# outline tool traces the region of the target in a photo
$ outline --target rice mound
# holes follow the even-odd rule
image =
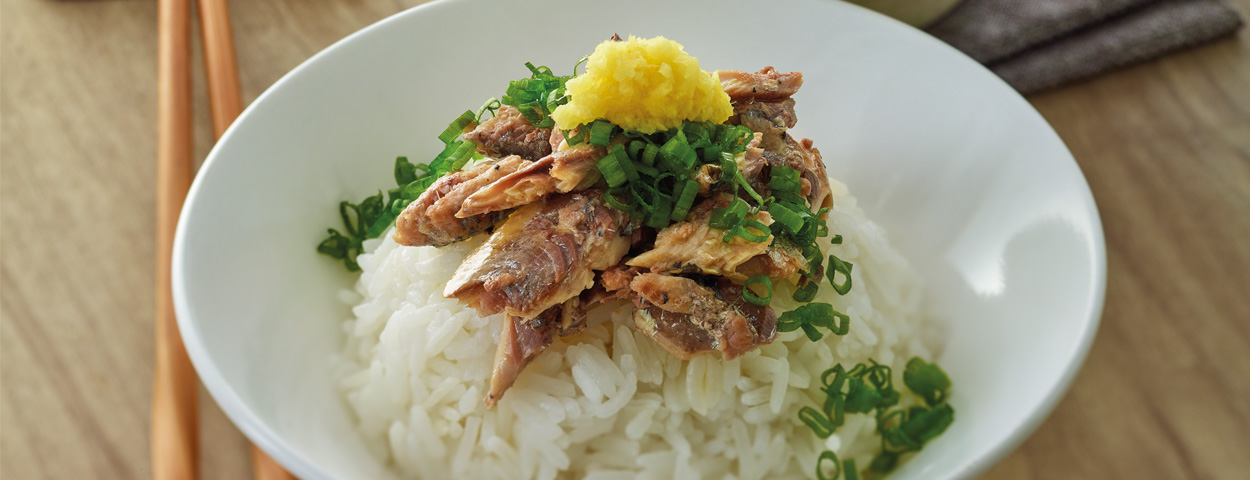
[[[558,340],[527,367],[493,410],[483,405],[503,315],[484,317],[440,293],[453,272],[481,238],[442,248],[399,246],[387,236],[358,258],[363,272],[354,292],[343,293],[354,317],[343,324],[347,343],[336,362],[342,390],[368,446],[406,478],[580,478],[600,480],[644,478],[810,478],[820,451],[828,449],[865,467],[880,444],[869,415],[847,415],[845,425],[827,440],[821,440],[796,417],[800,407],[821,405],[820,373],[838,363],[848,367],[872,359],[892,366],[899,387],[904,364],[911,356],[932,357],[928,322],[921,311],[920,281],[906,260],[887,243],[883,230],[866,219],[842,183],[832,181],[835,205],[829,216],[831,233],[843,235],[842,245],[821,244],[826,251],[854,264],[852,291],[841,297],[825,283],[815,301],[829,303],[852,318],[849,334],[811,342],[799,331],[779,334],[777,340],[730,362],[721,361],[718,352],[703,353],[688,361],[678,360],[632,326],[631,304],[604,305],[590,312],[584,333]],[[775,287],[772,306],[778,313],[796,308],[788,284]]]

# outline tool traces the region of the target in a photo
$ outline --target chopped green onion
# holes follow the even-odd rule
[[[493,97],[492,97],[483,104],[476,113],[475,120],[480,123],[487,112],[494,116],[496,112],[502,105],[500,101]]]
[[[555,125],[550,116],[551,111],[568,101],[568,97],[563,86],[570,77],[556,77],[547,66],[537,67],[527,61],[526,66],[531,74],[531,78],[526,78],[510,82],[499,104],[516,107],[528,122],[539,128],[549,128]]]
[[[449,172],[459,170],[465,166],[472,158],[472,154],[475,150],[475,145],[471,142],[466,141],[461,143],[454,154],[453,159],[450,164]]]
[[[405,185],[417,179],[417,174],[418,166],[410,162],[406,157],[401,156],[396,158],[394,169],[394,176],[395,180],[398,185]]]
[[[722,153],[722,148],[718,145],[709,145],[701,149],[700,159],[705,163],[717,163]]]
[[[596,165],[609,187],[614,187],[622,185],[628,181],[628,177],[617,156],[613,155],[607,155],[596,161]]]
[[[654,144],[648,143],[644,148],[641,159],[642,163],[649,166],[655,165],[656,158],[659,152],[659,148]]]
[[[457,141],[446,144],[444,148],[430,163],[431,170],[445,172],[453,171],[448,166],[454,162],[454,156],[458,148],[465,142]]]
[[[841,336],[846,335],[849,331],[849,325],[850,319],[849,315],[844,314],[835,310],[831,313],[837,320],[837,324],[836,328],[830,328],[835,335]]]
[[[635,163],[631,162],[634,169],[641,175],[645,175],[651,177],[656,177],[661,175],[660,171],[654,167],[639,163]]]
[[[809,302],[814,298],[818,291],[819,286],[819,282],[811,281],[807,281],[804,285],[796,289],[792,296],[793,300],[800,302]]]
[[[769,186],[770,190],[774,190],[789,191],[797,193],[801,190],[800,176],[799,171],[791,167],[779,166],[775,166],[771,168]]]
[[[536,77],[537,77],[544,73],[548,75],[552,74],[551,70],[547,66],[536,67],[530,62],[526,62],[525,65],[532,73]]]
[[[771,236],[768,226],[756,220],[747,220],[729,232],[735,235],[740,236],[749,242],[756,243],[761,243],[767,241]]]
[[[853,264],[844,261],[833,255],[829,256],[830,267],[826,272],[829,282],[840,295],[845,295],[850,291],[852,284],[851,272],[853,268]],[[842,273],[844,281],[840,284],[834,280],[837,273]]]
[[[327,237],[320,242],[317,247],[318,252],[339,260],[343,260],[349,271],[358,271],[359,267],[354,260],[352,253],[354,246],[351,238],[345,236],[333,228],[327,229]]]
[[[638,184],[633,187],[627,189],[637,203],[637,211],[644,218],[653,211],[656,200],[656,193],[654,189],[645,184]]]
[[[926,362],[917,356],[909,360],[904,371],[904,382],[908,388],[922,397],[928,405],[933,406],[945,401],[947,391],[951,385],[951,381],[944,371],[935,364]]]
[[[522,79],[511,82],[506,89],[505,98],[525,100],[535,100],[539,94],[535,90],[543,88],[541,84],[537,83],[532,79]]]
[[[577,71],[578,67],[589,60],[590,55],[586,55],[581,58],[574,66],[572,72],[572,76],[577,76]]]
[[[744,201],[739,198],[734,198],[728,206],[714,209],[709,220],[709,225],[713,228],[724,230],[731,230],[744,220],[749,211],[749,207]]]
[[[660,149],[660,153],[662,158],[670,163],[672,170],[679,172],[688,172],[693,166],[697,157],[694,150],[687,144],[684,136],[678,129],[678,135],[671,137]]]
[[[899,428],[913,440],[921,446],[945,431],[954,420],[954,409],[948,404],[944,403],[929,409],[921,409],[913,413],[909,413],[907,421]]]
[[[605,203],[610,207],[621,211],[632,212],[634,209],[633,205],[620,201],[616,196],[616,192],[610,191],[604,194]]]
[[[668,197],[660,195],[656,198],[654,206],[644,224],[653,228],[662,228],[666,226],[670,223],[672,201]]]
[[[640,140],[635,140],[628,143],[628,154],[630,158],[636,160],[640,159],[640,154],[645,148],[648,144],[647,142]]]
[[[616,129],[615,125],[605,120],[595,120],[589,128],[590,134],[589,142],[593,145],[604,147],[608,146],[613,132]]]
[[[801,421],[805,424],[819,437],[823,439],[828,438],[834,431],[834,427],[826,416],[812,407],[804,406],[800,410],[798,415]]]
[[[868,468],[874,472],[885,473],[893,470],[896,466],[899,458],[898,454],[886,451],[884,451],[874,457]]]
[[[837,456],[833,451],[825,450],[820,455],[816,467],[816,472],[818,480],[836,480],[842,473],[842,466]],[[823,466],[827,461],[833,464],[834,469],[834,473],[828,476],[825,475]]]
[[[711,145],[707,138],[709,131],[709,124],[705,122],[686,122],[681,127],[681,133],[687,140],[688,144],[695,148],[706,145]]]
[[[614,156],[628,180],[633,181],[637,181],[639,177],[638,173],[635,169],[632,162],[626,152],[623,146],[617,144],[609,151],[609,155]]]
[[[413,164],[403,157],[397,158],[393,174],[398,187],[387,190],[385,201],[381,192],[367,198],[359,204],[340,203],[340,215],[344,222],[345,234],[333,229],[327,229],[327,236],[317,247],[318,252],[343,261],[349,270],[358,271],[359,267],[353,259],[363,251],[363,240],[379,236],[390,227],[397,215],[442,176],[462,168],[469,162],[484,157],[476,152],[474,143],[457,139],[476,122],[480,122],[488,111],[493,115],[503,105],[513,106],[532,124],[539,128],[551,128],[555,123],[550,117],[551,111],[569,100],[564,86],[569,77],[558,77],[546,66],[537,67],[527,61],[526,66],[532,76],[509,83],[501,100],[490,99],[475,112],[467,111],[456,118],[438,137],[445,145],[442,151],[427,164]],[[577,136],[563,132],[570,146],[586,141],[589,136],[589,128],[582,128]],[[618,201],[614,202],[632,211],[632,207]]]
[[[695,200],[699,189],[699,183],[692,180],[687,180],[684,184],[680,193],[676,195],[677,199],[672,212],[671,220],[675,222],[684,220]]]
[[[767,210],[772,217],[774,224],[783,228],[790,234],[798,233],[804,224],[803,218],[793,210],[779,203],[773,203],[768,206]]]
[[[563,103],[567,101],[565,94],[565,88],[562,84],[554,90],[544,93],[542,104],[545,105],[545,111],[549,112],[553,111]],[[540,128],[548,128],[554,125],[554,121],[549,118],[551,117],[546,117]],[[546,123],[550,120],[550,124]]]
[[[848,459],[843,462],[843,467],[842,472],[844,475],[845,480],[859,480],[859,475],[855,463],[853,459]]]
[[[795,331],[801,328],[813,342],[819,340],[824,336],[815,327],[824,327],[836,335],[846,335],[849,331],[849,316],[838,312],[829,303],[808,303],[793,310],[782,313],[777,319],[777,330],[781,332]]]
[[[764,202],[763,198],[755,191],[745,179],[740,171],[736,171],[734,175],[735,179],[739,184],[757,204],[763,204]]]
[[[718,180],[722,182],[731,182],[736,178],[737,168],[737,162],[733,155],[727,152],[722,152],[719,164],[721,168],[721,174]]]
[[[742,289],[742,296],[747,302],[758,306],[768,306],[772,297],[772,286],[771,279],[764,275],[757,275],[747,279],[743,284]],[[753,285],[763,285],[766,293],[765,296],[757,296],[750,287]]]
[[[869,364],[858,364],[848,371],[836,364],[821,374],[821,391],[826,395],[822,412],[808,406],[800,408],[798,417],[821,438],[829,438],[843,423],[844,415],[850,413],[872,414],[875,410],[877,430],[881,437],[882,450],[873,458],[867,469],[875,474],[884,474],[896,467],[902,454],[919,450],[928,442],[945,431],[954,420],[954,412],[948,403],[941,402],[931,407],[919,406],[891,409],[898,403],[899,393],[893,388],[891,368],[869,358]],[[931,365],[918,358],[912,358],[907,365],[915,370],[914,375],[937,378],[929,369]],[[848,479],[859,479],[859,473],[852,459],[840,463],[840,470],[834,475],[844,475]],[[825,462],[832,462],[838,467],[836,456],[827,451],[817,460],[818,476],[822,475]],[[940,385],[917,384],[918,392],[909,381],[908,388],[921,396],[923,391],[946,390]]]
[[[587,141],[589,136],[589,129],[582,127],[576,129],[577,133],[573,136],[569,136],[570,129],[562,132],[569,147],[578,145]]]
[[[845,399],[845,413],[867,413],[877,408],[882,399],[882,396],[877,389],[869,385],[861,378],[852,378],[848,383],[848,389]]]

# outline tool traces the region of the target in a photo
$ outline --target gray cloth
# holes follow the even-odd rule
[[[983,63],[1023,94],[1055,87],[1112,69],[1138,63],[1187,47],[1234,33],[1243,23],[1239,14],[1223,0],[966,0],[952,12],[928,28],[929,32]]]

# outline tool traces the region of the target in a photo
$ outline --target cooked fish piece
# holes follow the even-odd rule
[[[466,198],[457,216],[464,218],[515,208],[556,192],[567,192],[593,185],[601,177],[594,163],[604,155],[604,149],[587,144],[580,144],[553,153],[526,167],[496,181]]]
[[[764,136],[756,132],[756,136],[738,161],[738,167],[751,185],[760,195],[770,195],[769,183],[771,171],[764,168],[782,166],[792,168],[798,171],[800,175],[801,194],[809,201],[813,211],[832,206],[832,193],[825,167],[819,150],[813,147],[813,142],[809,139],[797,141],[787,133],[782,133],[780,147],[774,150],[759,147],[757,141]]]
[[[797,118],[794,111],[794,101],[791,97],[784,100],[768,102],[759,102],[748,100],[734,105],[735,113],[727,122],[733,124],[739,124],[762,134],[761,145],[765,150],[780,151],[785,133],[797,123]]]
[[[743,154],[737,158],[737,168],[752,185],[758,193],[765,194],[766,192],[767,182],[759,182],[763,175],[764,167],[768,166],[768,161],[764,157],[764,150],[760,147],[762,140],[763,133],[755,132],[753,137],[749,142]],[[761,188],[765,188],[762,192]]]
[[[630,267],[625,264],[621,264],[609,268],[601,272],[599,285],[603,287],[608,292],[629,291],[630,284],[635,277],[640,274],[645,272],[645,269],[637,267]]]
[[[800,249],[792,244],[784,242],[772,242],[764,253],[753,257],[737,268],[738,273],[747,277],[763,275],[775,280],[793,279],[799,272],[807,267],[807,262]],[[823,273],[823,268],[819,271],[813,273],[812,277],[819,278]]]
[[[476,144],[478,152],[491,157],[500,157],[515,155],[533,161],[549,155],[552,150],[550,143],[552,129],[539,129],[525,119],[519,110],[511,106],[501,106],[496,112],[494,117],[480,124],[473,130],[465,134],[463,138]]]
[[[561,129],[557,128],[552,128],[551,135],[549,141],[550,148],[551,152],[555,152],[560,150],[561,145],[565,143],[565,138]],[[576,132],[575,128],[572,132]]]
[[[727,122],[746,126],[756,133],[755,146],[760,147],[756,152],[749,149],[739,162],[739,168],[760,194],[767,194],[768,178],[763,166],[784,166],[797,169],[802,177],[803,193],[811,203],[813,210],[832,206],[832,197],[823,161],[809,139],[796,141],[786,131],[797,123],[792,96],[802,86],[802,74],[797,72],[780,73],[771,67],[766,67],[758,72],[718,71],[722,85],[734,104],[735,114]]]
[[[604,303],[615,300],[625,300],[631,298],[630,282],[638,275],[646,272],[646,268],[630,267],[622,263],[600,272],[594,287],[582,294],[583,304],[588,306],[600,303]]]
[[[578,297],[574,297],[562,304],[551,307],[533,319],[526,319],[506,314],[494,360],[494,364],[489,391],[485,398],[486,408],[493,408],[503,395],[505,391],[513,385],[522,370],[537,356],[550,346],[556,336],[568,336],[581,331],[585,326],[585,312]]]
[[[758,147],[756,141],[762,138],[763,134],[757,132],[755,138],[738,161],[738,167],[753,188],[760,194],[766,196],[770,193],[769,182],[771,175],[766,173],[765,167],[785,166],[797,170],[800,175],[801,193],[810,203],[814,211],[832,206],[832,193],[823,161],[819,152],[813,145],[810,139],[796,141],[787,133],[782,133],[779,149],[772,150]]]
[[[801,192],[809,201],[813,211],[832,206],[832,193],[825,167],[819,150],[813,147],[812,140],[805,138],[797,142],[787,133],[783,138],[785,147],[781,152],[771,152],[765,149],[763,155],[771,166],[784,166],[796,169],[801,175],[800,182],[802,186]]]
[[[444,296],[458,299],[485,315],[503,312],[523,318],[532,318],[551,307],[573,298],[593,284],[594,272],[616,265],[628,251],[634,226],[626,213],[607,207],[602,200],[603,191],[597,189],[545,197],[518,209],[496,228],[491,237],[465,260],[444,289]]]
[[[436,181],[401,213],[396,221],[396,230],[393,237],[396,242],[404,246],[444,245],[465,239],[490,227],[508,213],[502,211],[467,217],[456,217],[463,200],[480,189],[532,163],[517,156],[509,156],[504,158],[482,162],[470,168],[450,173]]]
[[[780,73],[770,66],[754,73],[732,70],[722,70],[716,72],[725,91],[733,102],[748,100],[765,101],[785,99],[796,93],[803,83],[802,74],[798,72]]]
[[[721,193],[697,204],[683,221],[670,225],[659,232],[653,248],[629,260],[625,265],[646,268],[655,273],[698,273],[722,276],[741,281],[749,277],[738,272],[738,267],[752,258],[765,253],[772,237],[762,242],[751,242],[741,237],[734,237],[728,244],[722,240],[726,232],[710,227],[709,222],[713,209],[729,205],[733,198],[731,194]],[[771,217],[765,210],[747,217],[767,225],[772,223]]]
[[[637,275],[631,283],[631,289],[637,293],[634,317],[635,326],[677,357],[688,360],[699,352],[717,350],[721,352],[723,360],[731,360],[760,345],[771,343],[776,338],[776,316],[770,307],[748,304],[741,296],[741,286],[723,278],[713,278],[711,287],[689,278],[650,273]]]

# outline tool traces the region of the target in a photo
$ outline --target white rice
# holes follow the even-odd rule
[[[416,478],[582,478],[600,480],[647,478],[810,478],[820,451],[828,449],[865,467],[879,445],[872,417],[849,414],[846,424],[827,440],[818,439],[796,416],[801,406],[820,406],[819,373],[839,362],[847,367],[871,359],[893,366],[898,386],[905,361],[915,355],[932,359],[918,278],[906,260],[889,245],[881,228],[866,219],[843,184],[834,181],[830,231],[843,237],[842,245],[822,245],[828,252],[854,264],[852,291],[841,297],[825,283],[815,301],[827,302],[851,317],[850,334],[811,342],[799,331],[779,334],[777,340],[728,363],[720,360],[719,353],[703,353],[689,361],[678,360],[631,326],[632,305],[610,305],[591,311],[584,333],[558,340],[527,367],[493,410],[483,405],[502,319],[501,314],[485,318],[440,293],[457,266],[481,239],[441,248],[397,246],[388,236],[358,258],[363,273],[354,291],[343,294],[354,316],[343,324],[347,340],[338,364],[341,386],[368,445],[404,476]],[[777,286],[772,307],[779,313],[795,308],[789,286]]]

